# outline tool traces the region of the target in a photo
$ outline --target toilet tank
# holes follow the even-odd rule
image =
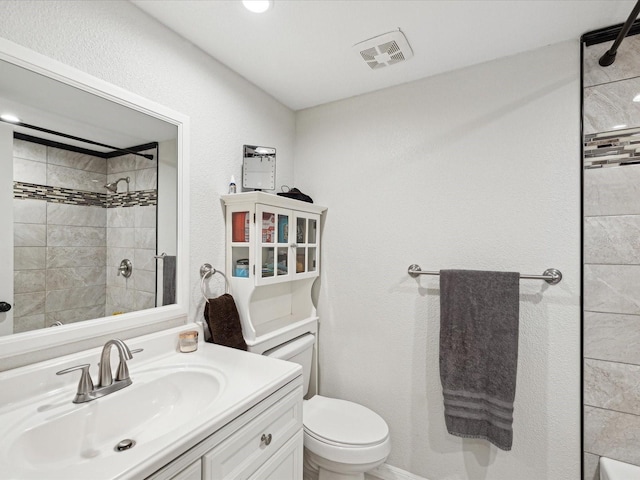
[[[315,342],[315,338],[314,334],[308,333],[264,352],[264,355],[279,359],[296,363],[302,366],[303,370],[303,377],[304,395],[306,396],[309,389],[312,361],[313,346]]]

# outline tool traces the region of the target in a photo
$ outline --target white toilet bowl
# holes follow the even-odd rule
[[[303,411],[305,457],[305,480],[364,480],[364,473],[382,464],[390,453],[390,441],[388,427],[385,421],[374,412],[363,406],[352,402],[317,395],[304,402]]]
[[[364,480],[364,473],[375,468],[384,462],[390,453],[391,445],[388,426],[380,416],[366,407],[352,402],[316,395],[303,402],[304,449],[304,480]],[[265,352],[265,355],[297,363],[303,367],[304,394],[308,394],[312,357],[312,351],[316,336],[309,333],[293,339]]]

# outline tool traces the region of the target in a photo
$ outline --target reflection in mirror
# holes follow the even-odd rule
[[[93,94],[7,62],[1,62],[0,114],[13,114],[16,118],[0,117],[0,177],[13,182],[0,184],[0,204],[5,220],[0,238],[0,255],[14,262],[1,262],[0,278],[13,278],[13,285],[0,285],[0,300],[12,304],[13,309],[0,315],[0,336],[104,317],[176,303],[177,159],[177,126]]]

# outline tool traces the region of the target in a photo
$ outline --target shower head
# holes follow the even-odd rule
[[[129,189],[130,177],[123,177],[114,182],[107,183],[107,184],[103,186],[108,190],[114,193],[118,193],[117,190],[117,186],[120,181],[126,181],[127,185],[127,193],[129,193]]]

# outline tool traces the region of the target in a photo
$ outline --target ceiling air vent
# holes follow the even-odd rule
[[[391,32],[386,33],[358,43],[353,47],[356,51],[371,69],[378,69],[404,61],[412,57],[413,53],[411,48],[404,34],[398,29]]]

